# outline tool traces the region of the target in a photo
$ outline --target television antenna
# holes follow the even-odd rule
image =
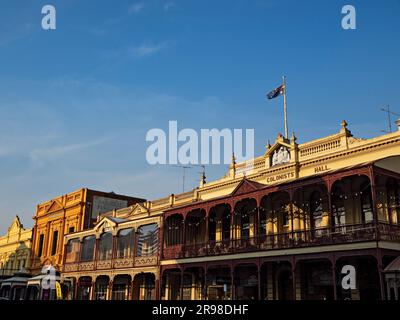
[[[191,166],[177,165],[173,165],[173,167],[177,167],[182,168],[183,173],[182,174],[182,189],[184,193],[185,191],[185,185],[186,173],[186,169],[190,169],[193,167]]]
[[[386,113],[387,113],[388,121],[388,131],[386,130],[380,130],[383,132],[388,133],[392,133],[392,122],[391,117],[392,115],[396,116],[400,116],[400,114],[395,113],[390,110],[390,106],[388,105],[385,107],[381,108],[381,112],[382,111]]]

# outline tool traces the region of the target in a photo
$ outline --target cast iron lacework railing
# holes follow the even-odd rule
[[[351,243],[376,240],[395,241],[400,241],[400,225],[392,225],[380,222],[377,226],[372,222],[360,224],[344,225],[339,226],[289,232],[277,233],[237,239],[217,241],[210,241],[206,243],[198,243],[192,244],[168,246],[163,249],[163,259],[170,259],[209,256],[266,250],[270,250],[328,245]]]
[[[158,255],[144,255],[142,256],[131,257],[123,258],[116,258],[108,260],[103,260],[83,262],[66,262],[63,266],[63,271],[66,272],[80,271],[97,270],[115,269],[122,268],[136,267],[153,266],[157,265],[158,261]]]

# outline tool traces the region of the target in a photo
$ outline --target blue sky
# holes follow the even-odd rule
[[[147,131],[152,128],[167,128],[169,120],[178,120],[178,128],[255,128],[256,155],[263,154],[266,139],[274,140],[278,132],[282,132],[282,99],[266,101],[265,93],[280,84],[282,74],[286,74],[290,130],[294,130],[300,142],[338,132],[341,119],[346,119],[352,132],[359,137],[378,136],[387,125],[385,116],[378,108],[388,104],[400,114],[400,62],[400,1],[283,1],[268,0],[208,1],[151,0],[147,1],[40,1],[0,0],[0,232],[5,232],[15,214],[19,214],[25,226],[31,226],[36,204],[81,187],[110,191],[153,199],[181,191],[181,168],[147,165],[145,157]],[[57,12],[57,29],[52,31],[41,30],[41,7],[49,3],[55,5]],[[341,29],[341,7],[349,3],[355,6],[357,14],[357,30]],[[225,173],[227,166],[211,166],[207,168],[207,180],[217,179]],[[188,170],[187,188],[198,186],[198,168]]]

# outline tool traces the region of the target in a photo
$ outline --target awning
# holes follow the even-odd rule
[[[21,277],[16,276],[8,279],[2,280],[1,283],[0,287],[10,286],[20,285],[25,286],[29,278]]]
[[[400,273],[400,256],[399,256],[390,263],[384,270],[385,273]]]
[[[38,285],[39,287],[41,284],[43,279],[49,276],[44,274],[43,274],[31,278],[27,280],[27,285],[30,286]],[[60,276],[56,276],[55,279],[56,281],[60,281]]]

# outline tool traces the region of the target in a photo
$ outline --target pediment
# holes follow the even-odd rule
[[[145,213],[148,213],[149,212],[147,208],[141,204],[139,203],[137,203],[133,208],[132,213],[133,215],[137,215]]]
[[[265,154],[266,159],[269,163],[270,168],[271,167],[276,165],[280,165],[290,163],[294,155],[294,150],[292,145],[288,143],[282,138],[278,139],[274,144],[274,145],[269,148]]]
[[[22,226],[20,222],[20,220],[18,216],[16,216],[13,221],[11,225],[8,230],[9,235],[10,234],[14,233],[18,233],[22,228]]]
[[[56,200],[54,200],[50,205],[46,211],[46,213],[48,213],[58,211],[63,209],[63,206]]]
[[[99,223],[98,222],[94,228],[95,232],[100,231],[110,231],[117,226],[117,223],[110,218],[109,217],[105,217],[101,219]]]
[[[250,192],[258,190],[263,188],[266,185],[253,181],[249,180],[245,178],[236,186],[236,188],[232,191],[231,196],[246,194]]]
[[[286,148],[290,151],[292,150],[292,146],[289,144],[282,141],[278,142],[276,142],[266,151],[265,156],[267,156],[269,157],[273,155],[275,151],[280,151],[278,150],[282,147]]]

